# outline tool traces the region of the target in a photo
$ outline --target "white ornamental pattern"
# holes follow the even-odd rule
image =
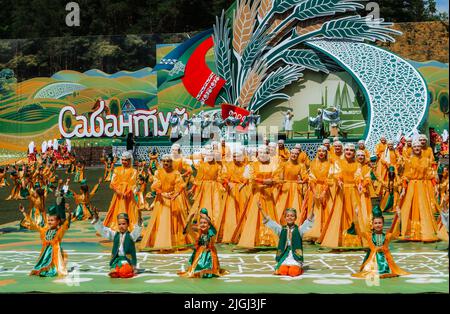
[[[45,86],[36,92],[33,98],[59,99],[76,91],[82,90],[86,88],[86,86],[77,83],[65,82],[59,82],[55,83],[51,83]]]
[[[321,51],[328,55],[349,71],[358,82],[368,96],[369,119],[366,131],[366,146],[372,153],[376,144],[383,134],[387,139],[396,140],[400,132],[407,136],[411,135],[414,130],[419,128],[427,112],[428,102],[427,86],[421,75],[411,64],[390,52],[365,43],[339,40],[311,40],[307,44]]]

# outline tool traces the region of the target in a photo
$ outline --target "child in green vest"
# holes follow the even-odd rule
[[[200,216],[198,224],[193,224],[189,221],[186,227],[186,232],[193,232],[197,231],[197,239],[194,246],[194,250],[189,261],[189,267],[187,271],[181,272],[177,272],[179,276],[191,278],[210,278],[223,276],[228,273],[225,269],[221,269],[217,252],[215,245],[217,232],[208,215],[208,212],[206,208],[202,208],[200,212]]]
[[[264,211],[260,203],[258,203],[258,207],[263,216],[263,223],[273,230],[278,236],[279,240],[276,257],[275,275],[286,275],[294,277],[303,274],[303,253],[302,238],[303,234],[311,228],[313,224],[313,215],[304,222],[301,227],[297,226],[295,222],[297,218],[297,211],[293,208],[287,208],[284,212],[284,218],[286,222],[286,225],[281,226],[270,218]]]
[[[42,242],[42,247],[40,255],[36,264],[30,274],[35,276],[46,277],[64,276],[68,274],[66,267],[67,257],[61,246],[62,239],[65,233],[70,228],[70,212],[69,204],[65,203],[65,209],[68,211],[69,219],[66,219],[62,225],[60,226],[61,218],[55,208],[48,211],[48,216],[46,225],[42,227],[36,224],[33,219],[29,219],[30,223],[30,229],[38,231]],[[30,215],[25,213],[25,209],[21,203],[18,208],[24,216]]]
[[[138,224],[131,233],[128,231],[129,223],[129,216],[125,213],[120,213],[117,217],[119,231],[117,232],[103,225],[101,221],[98,218],[98,211],[95,209],[95,216],[94,225],[97,232],[103,237],[109,240],[113,241],[113,246],[110,263],[111,270],[109,276],[113,278],[132,278],[137,272],[136,266],[137,262],[135,243],[141,234],[142,230],[142,219],[139,219]]]
[[[375,206],[372,210],[372,232],[364,232],[359,229],[357,222],[358,208],[355,211],[354,223],[357,233],[362,237],[366,238],[369,245],[369,250],[366,255],[360,268],[359,272],[352,274],[353,277],[362,278],[369,278],[374,275],[376,275],[380,278],[387,278],[408,275],[409,273],[400,268],[394,261],[389,248],[390,241],[393,236],[394,230],[398,229],[397,223],[399,217],[398,212],[396,215],[389,231],[385,233],[383,232],[384,220],[381,210],[379,206]]]

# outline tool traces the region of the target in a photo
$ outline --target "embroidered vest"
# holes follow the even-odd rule
[[[283,226],[282,230],[280,234],[277,252],[276,261],[279,262],[289,248],[293,251],[292,254],[294,259],[299,262],[303,262],[303,254],[302,239],[297,225],[294,225],[293,232],[292,230],[291,246],[289,247],[287,239],[288,233],[288,226]]]
[[[126,259],[131,265],[136,266],[137,262],[135,244],[133,240],[132,240],[129,232],[127,231],[125,234],[125,236],[123,244],[123,250],[125,254]],[[114,237],[113,247],[112,252],[110,264],[111,266],[117,257],[119,253],[120,241],[120,232],[117,232]]]

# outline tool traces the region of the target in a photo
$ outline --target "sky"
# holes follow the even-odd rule
[[[436,0],[437,6],[438,11],[444,12],[442,11],[449,12],[449,0]]]

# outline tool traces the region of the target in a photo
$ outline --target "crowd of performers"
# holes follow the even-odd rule
[[[225,140],[205,145],[200,152],[188,156],[183,154],[180,145],[174,143],[170,153],[160,157],[156,147],[149,152],[149,162],[139,161],[133,162],[132,155],[128,150],[119,157],[105,156],[103,160],[105,167],[104,175],[92,189],[87,185],[83,164],[72,158],[65,172],[75,172],[75,181],[81,183],[78,191],[73,190],[70,179],[64,181],[56,177],[57,160],[54,155],[43,153],[26,165],[14,166],[10,174],[12,190],[8,199],[29,199],[28,209],[20,208],[24,216],[20,227],[39,230],[43,244],[40,258],[32,273],[42,276],[67,273],[64,267],[64,256],[60,247],[62,236],[72,222],[91,219],[99,235],[113,241],[110,276],[126,278],[136,274],[136,251],[154,250],[167,253],[194,246],[188,270],[178,275],[190,277],[209,277],[220,276],[226,273],[220,266],[215,243],[234,244],[237,248],[254,249],[265,247],[277,248],[275,274],[297,276],[303,273],[303,241],[310,241],[322,247],[340,250],[365,248],[369,251],[356,277],[363,277],[374,268],[382,278],[408,274],[394,263],[387,244],[392,240],[431,242],[442,240],[448,241],[448,165],[439,163],[425,135],[417,135],[415,139],[404,139],[397,145],[382,136],[372,157],[361,140],[357,145],[324,139],[312,161],[298,143],[290,151],[281,140],[277,143],[267,141],[255,149],[238,146],[230,147]],[[100,221],[93,199],[102,181],[108,182],[113,194],[105,219]],[[386,234],[383,230],[384,219],[383,213],[390,212],[394,217],[390,229]],[[47,208],[46,200],[48,193],[55,193],[55,203]],[[442,144],[439,154],[448,155],[448,138]],[[142,217],[142,211],[152,211],[145,227]],[[0,169],[0,185],[5,186],[6,170]],[[75,208],[69,209],[67,198],[74,198]],[[373,199],[378,199],[379,206],[373,206]]]

